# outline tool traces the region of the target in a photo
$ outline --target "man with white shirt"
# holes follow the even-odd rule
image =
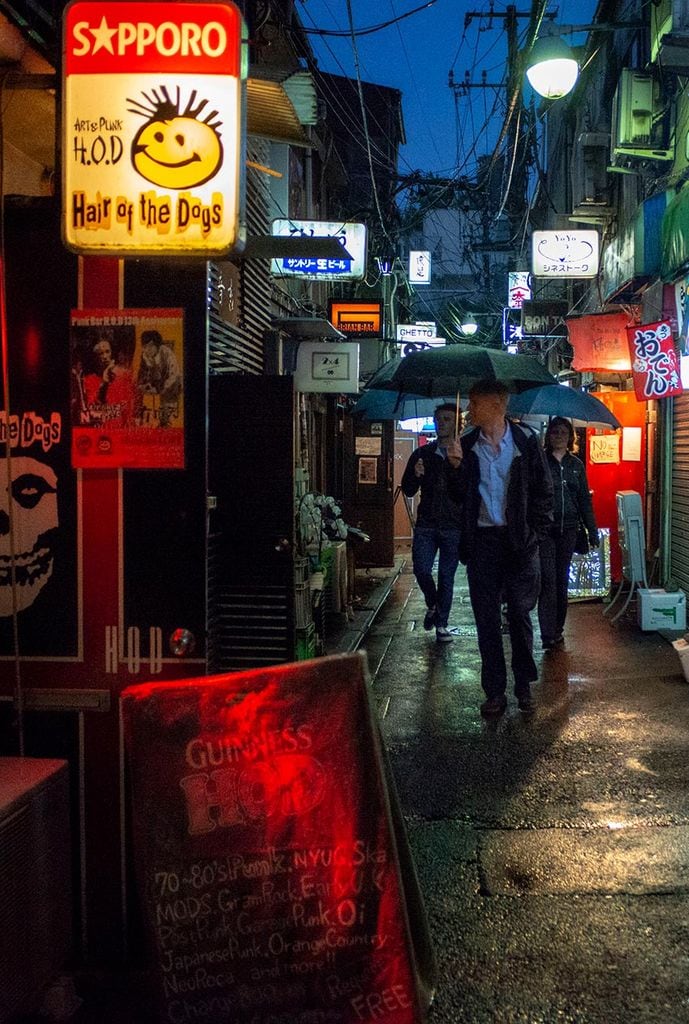
[[[501,602],[506,601],[512,654],[511,665],[519,710],[526,715],[534,711],[529,685],[538,675],[533,656],[533,628],[530,614],[537,602],[540,588],[539,540],[552,523],[553,495],[552,482],[538,436],[507,420],[508,389],[499,381],[483,380],[469,390],[469,416],[473,429],[447,446],[447,470],[450,492],[461,506],[460,560],[465,564],[482,663],[481,680],[486,696],[480,711],[485,718],[499,717],[506,709],[507,670],[501,631]]]

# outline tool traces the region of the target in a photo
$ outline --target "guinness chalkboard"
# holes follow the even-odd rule
[[[131,805],[135,861],[157,981],[161,1020],[173,1024],[351,1024],[374,1021],[384,1024],[420,1024],[432,993],[434,965],[418,887],[369,700],[364,655],[357,654],[222,676],[130,687],[122,696],[126,746],[131,782]]]

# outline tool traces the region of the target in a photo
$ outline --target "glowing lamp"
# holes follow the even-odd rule
[[[560,39],[552,36],[544,36],[536,41],[532,49],[526,71],[526,76],[533,89],[540,95],[547,99],[556,99],[564,97],[573,89],[579,74],[579,67],[569,46]]]
[[[474,317],[469,314],[467,315],[463,322],[461,323],[460,328],[462,334],[467,337],[471,337],[475,335],[478,329],[478,325]]]

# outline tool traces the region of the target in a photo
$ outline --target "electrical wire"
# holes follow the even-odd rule
[[[405,41],[404,37],[398,24],[396,24],[396,30],[398,35],[401,48],[404,55],[409,73],[409,80],[412,84],[416,99],[420,109],[423,109],[423,102],[420,94],[417,80]],[[433,148],[439,159],[442,155],[434,135],[429,132]],[[394,0],[389,0],[391,10],[395,14]],[[429,4],[424,6],[431,6]]]
[[[358,49],[355,35],[353,33],[353,16],[351,0],[346,0],[346,4],[349,23],[352,31],[352,47],[355,66],[355,70],[363,127],[366,140],[366,146],[373,197],[378,215],[381,229],[385,238],[392,244],[394,244],[388,233],[380,204],[372,159],[366,107],[363,94]]]
[[[434,5],[438,0],[427,0],[427,2],[405,13],[374,26],[368,27],[364,29],[357,29],[352,31],[342,30],[310,29],[304,29],[308,33],[323,36],[346,37],[350,35],[356,37],[363,36],[377,32],[392,25],[396,25],[403,20]]]

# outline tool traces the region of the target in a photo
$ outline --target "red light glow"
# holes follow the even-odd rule
[[[241,1011],[241,1019],[270,1020],[272,1012],[292,1013],[295,1024],[327,1009],[332,1024],[346,1024],[373,1019],[388,1024],[416,1024],[421,1014],[393,827],[361,657],[346,656],[231,675],[132,687],[122,694],[126,742],[131,771],[135,847],[159,972],[161,999],[169,1020],[183,1002],[191,1020],[199,1000],[209,998],[189,985],[194,962],[177,951],[194,949],[208,963],[222,963],[222,977],[213,995]]]

